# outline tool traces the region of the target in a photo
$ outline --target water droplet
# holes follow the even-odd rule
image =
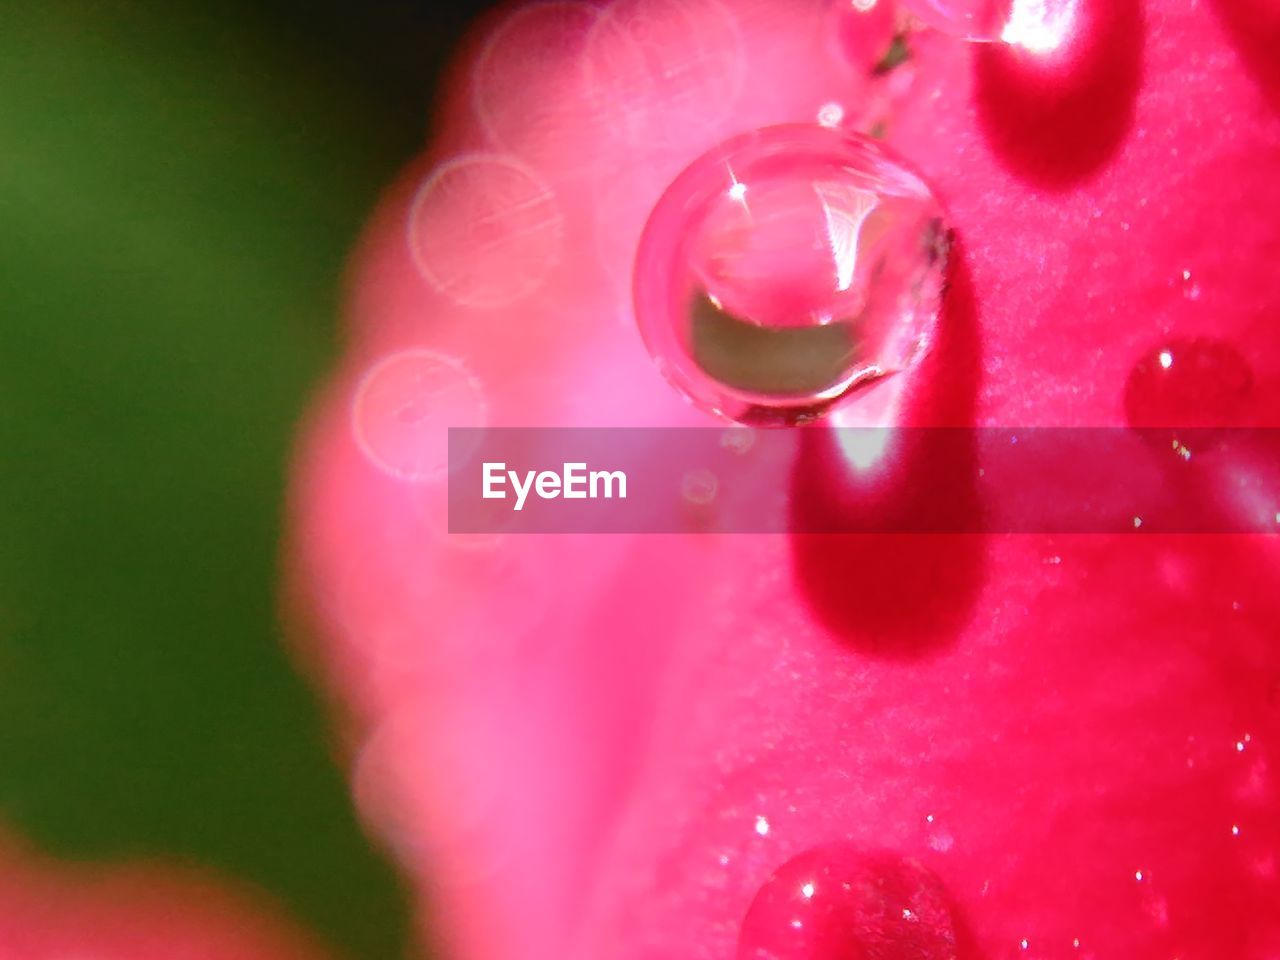
[[[1247,362],[1234,347],[1223,341],[1206,337],[1174,339],[1148,352],[1133,367],[1125,386],[1123,402],[1128,423],[1137,428],[1169,427],[1173,430],[1241,426],[1253,382],[1252,372]],[[1161,446],[1168,446],[1178,456],[1187,461],[1195,451],[1185,441],[1187,436],[1172,433],[1166,438],[1158,438]],[[1196,435],[1201,447],[1213,434],[1202,432]]]
[[[1202,291],[1200,285],[1194,278],[1191,270],[1185,269],[1181,272],[1182,284],[1182,292],[1184,297],[1189,300],[1196,301],[1200,299]]]
[[[673,182],[655,207],[641,239],[635,278],[636,316],[646,344],[664,375],[699,407],[742,422],[795,422],[816,416],[860,386],[909,368],[929,343],[939,312],[949,241],[940,206],[923,182],[876,142],[855,133],[818,126],[793,125],[768,128],[734,138],[700,157]]]
[[[362,451],[375,466],[400,479],[415,482],[429,481],[444,473],[449,463],[448,426],[484,427],[487,422],[487,405],[479,382],[457,359],[424,348],[398,352],[380,361],[367,372],[357,388],[352,407],[352,430]],[[455,450],[461,462],[469,451]]]
[[[875,957],[910,957],[916,960],[944,960],[955,956],[955,931],[944,888],[934,875],[917,862],[889,855],[866,855],[845,844],[834,844],[805,852],[781,866],[757,893],[742,924],[737,960],[845,960]]]

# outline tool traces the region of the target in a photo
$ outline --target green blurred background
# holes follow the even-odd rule
[[[0,2],[0,821],[54,856],[79,860],[151,856],[195,861],[267,890],[345,957],[402,957],[407,940],[406,900],[390,867],[361,834],[330,751],[319,699],[287,663],[276,615],[277,556],[290,436],[311,387],[336,353],[335,322],[343,258],[382,187],[420,146],[427,130],[432,84],[479,4],[337,3],[49,2]]]

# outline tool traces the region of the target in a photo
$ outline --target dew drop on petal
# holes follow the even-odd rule
[[[357,443],[367,458],[380,469],[400,479],[413,482],[429,481],[445,473],[449,464],[448,427],[484,427],[488,408],[479,381],[456,359],[428,349],[412,349],[385,358],[367,372],[357,388],[352,406],[352,427]]]
[[[954,924],[945,890],[936,876],[915,861],[884,854],[867,855],[848,845],[834,844],[807,851],[781,866],[756,894],[742,923],[737,960],[867,960],[902,957],[914,960],[951,960],[956,950]]]
[[[941,208],[925,184],[881,145],[857,133],[814,125],[785,125],[741,135],[704,154],[675,179],[654,208],[641,239],[635,274],[635,315],[646,344],[662,373],[697,406],[740,422],[787,423],[813,418],[859,387],[909,368],[928,346],[939,312],[950,240]]]
[[[1253,375],[1249,364],[1235,347],[1214,337],[1174,338],[1152,348],[1135,363],[1125,384],[1123,400],[1127,423],[1136,428],[1196,429],[1200,431],[1195,437],[1202,446],[1213,434],[1204,428],[1243,426],[1253,383]],[[1173,434],[1173,440],[1167,445],[1186,460],[1192,452],[1189,435]],[[1161,435],[1160,446],[1166,446]]]

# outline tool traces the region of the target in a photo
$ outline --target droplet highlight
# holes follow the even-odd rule
[[[662,373],[697,406],[740,422],[789,423],[814,418],[859,387],[909,368],[929,344],[939,313],[950,240],[940,205],[923,182],[877,142],[853,132],[814,125],[770,127],[734,138],[700,157],[673,182],[656,205],[641,238],[635,274],[635,315],[646,344]]]
[[[742,923],[737,960],[872,960],[876,958],[911,958],[915,960],[953,960],[956,949],[954,923],[945,889],[936,876],[918,862],[888,854],[866,854],[847,844],[834,844],[807,851],[781,866],[757,893]]]

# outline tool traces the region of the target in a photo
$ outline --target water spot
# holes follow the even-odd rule
[[[941,209],[927,187],[881,146],[858,134],[817,126],[780,126],[737,137],[707,153],[682,173],[658,202],[641,238],[635,277],[636,316],[646,343],[661,372],[697,406],[741,422],[797,422],[816,416],[858,388],[911,367],[930,342],[939,311],[950,243]]]
[[[461,157],[441,165],[424,183],[412,202],[408,220],[408,240],[418,270],[436,290],[463,306],[492,309],[522,300],[540,287],[561,257],[564,229],[563,216],[553,193],[531,170],[512,158],[478,154]]]
[[[352,430],[360,448],[371,463],[392,476],[411,482],[424,482],[440,478],[450,467],[449,427],[485,426],[488,408],[480,383],[458,359],[427,349],[412,349],[388,356],[372,367],[358,384],[352,406]],[[460,447],[452,451],[459,466],[470,451]]]
[[[1192,271],[1188,269],[1184,269],[1181,274],[1182,286],[1182,293],[1185,298],[1192,301],[1196,301],[1200,299],[1202,292],[1200,285],[1193,277]]]

